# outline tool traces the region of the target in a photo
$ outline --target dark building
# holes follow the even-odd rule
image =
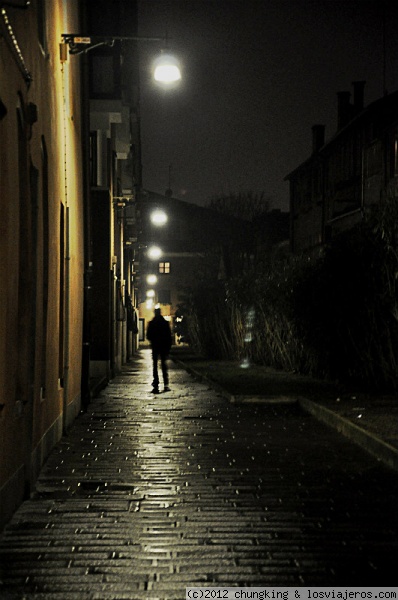
[[[153,315],[153,309],[156,304],[160,305],[163,313],[173,324],[177,308],[184,297],[184,290],[194,285],[205,266],[209,278],[230,277],[240,272],[247,265],[251,264],[254,250],[254,232],[251,224],[207,208],[150,192],[144,192],[138,206],[138,244],[136,251],[137,274],[139,274],[137,292],[139,299],[140,327],[140,338],[144,339],[146,324]],[[162,227],[152,223],[151,216],[154,212],[162,210],[167,217],[167,221]],[[158,246],[162,253],[158,258],[151,259],[149,251],[152,245]],[[151,283],[146,280],[149,275],[156,276],[156,282]]]
[[[364,82],[354,82],[354,100],[350,103],[350,92],[339,92],[338,97],[338,128],[336,133],[326,144],[324,138],[324,127],[319,125],[313,127],[313,151],[311,156],[286,177],[290,184],[291,248],[294,253],[306,252],[315,250],[340,233],[356,225],[371,208],[391,196],[398,196],[398,92],[387,95],[364,108]]]
[[[138,58],[137,41],[130,39],[118,40],[117,38],[133,38],[137,36],[137,5],[136,1],[114,0],[86,0],[82,3],[87,30],[94,37],[116,39],[91,50],[87,55],[86,70],[88,80],[89,140],[89,203],[86,237],[86,271],[89,291],[86,295],[86,319],[85,360],[86,381],[106,381],[113,376],[136,350],[138,341],[130,324],[129,312],[135,321],[137,303],[134,293],[130,242],[124,234],[128,225],[126,208],[136,202],[141,185],[141,167]]]

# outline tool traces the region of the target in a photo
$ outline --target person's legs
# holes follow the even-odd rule
[[[153,348],[152,352],[153,368],[153,381],[152,385],[154,389],[157,389],[159,385],[158,366],[158,359],[159,353],[155,350]]]
[[[168,387],[169,381],[168,375],[167,360],[167,354],[162,352],[160,355],[161,361],[162,374],[163,378],[163,382],[165,387]]]

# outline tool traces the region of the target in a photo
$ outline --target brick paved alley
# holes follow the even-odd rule
[[[398,544],[397,530],[398,476],[340,435],[292,405],[233,405],[205,385],[196,381],[177,365],[171,365],[171,391],[154,397],[150,392],[151,366],[149,350],[144,350],[89,406],[52,453],[38,481],[36,494],[22,505],[1,537],[1,598],[89,599],[183,599],[186,585],[297,586],[384,586],[397,584]]]

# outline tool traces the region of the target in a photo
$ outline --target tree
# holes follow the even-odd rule
[[[214,196],[208,202],[207,207],[217,212],[231,216],[248,221],[254,221],[255,218],[269,211],[270,209],[270,201],[265,197],[265,193],[257,194],[251,191],[246,192],[232,193],[226,195]]]

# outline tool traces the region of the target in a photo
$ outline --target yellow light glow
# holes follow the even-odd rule
[[[147,298],[154,298],[155,296],[155,291],[151,289],[152,290],[147,290],[146,294]]]
[[[153,285],[157,283],[157,276],[152,274],[147,276],[146,280],[149,285]]]

